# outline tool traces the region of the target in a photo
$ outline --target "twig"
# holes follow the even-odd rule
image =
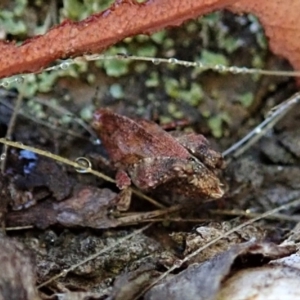
[[[67,115],[71,117],[72,117],[73,120],[82,127],[95,139],[98,137],[96,135],[95,132],[91,129],[92,128],[88,125],[81,119],[65,108],[60,106],[61,105],[53,105],[51,102],[43,100],[44,99],[34,98],[34,101],[38,103],[48,107],[53,110],[61,114],[62,115]]]
[[[222,153],[224,157],[229,156],[234,157],[238,157],[251,147],[255,143],[271,128],[280,120],[284,117],[287,112],[291,110],[294,106],[300,102],[300,92],[296,92],[292,97],[272,109],[269,113],[266,119],[243,138]]]
[[[239,216],[243,217],[252,218],[257,217],[261,215],[260,213],[256,213],[245,211],[235,209],[233,210],[211,210],[209,211],[213,214],[219,215],[234,216]],[[265,218],[267,219],[274,220],[287,221],[296,222],[300,222],[300,215],[291,216],[283,214],[273,214]]]
[[[6,134],[6,139],[11,139],[15,126],[18,114],[23,100],[24,94],[23,92],[26,84],[25,79],[22,83],[20,91],[17,97],[17,98],[10,121],[8,125],[8,128]],[[1,161],[1,167],[0,165],[1,171],[1,173],[4,174],[7,158],[8,145],[7,144],[3,146],[3,148],[0,161]]]
[[[19,111],[19,115],[21,115],[25,118],[30,120],[37,124],[41,125],[54,130],[57,132],[60,132],[75,137],[85,140],[90,141],[90,139],[79,134],[72,130],[68,129],[66,130],[54,125],[40,119],[36,118],[33,116],[29,114],[28,114],[21,108]],[[13,110],[13,106],[9,103],[8,104],[6,100],[0,99],[0,103],[12,110]]]
[[[246,75],[251,75],[255,74],[267,76],[276,76],[300,77],[300,71],[269,70],[265,69],[252,68],[233,66],[227,66],[220,64],[210,64],[204,63],[200,61],[191,61],[181,60],[173,57],[169,58],[164,58],[148,57],[132,55],[127,54],[107,55],[94,55],[88,55],[81,57],[75,58],[74,63],[78,60],[79,62],[82,58],[87,61],[96,61],[117,60],[140,61],[151,62],[156,65],[161,64],[168,64],[195,68],[204,71],[209,70],[221,73],[226,73]],[[67,62],[71,63],[72,59]]]
[[[77,172],[84,173],[88,173],[93,174],[93,175],[103,179],[108,182],[115,183],[115,180],[108,176],[102,173],[92,169],[90,166],[91,164],[87,166],[81,164],[60,156],[47,151],[42,150],[31,146],[23,145],[22,143],[10,141],[4,138],[0,138],[0,143],[11,146],[17,148],[27,150],[35,153],[52,159],[64,164],[74,167],[77,171]],[[145,195],[139,191],[133,188],[132,187],[132,192],[143,199],[147,200],[148,201],[157,207],[162,208],[166,207],[154,199],[150,197]]]
[[[125,226],[142,223],[143,222],[149,222],[156,219],[151,219],[153,218],[175,212],[181,210],[183,206],[181,205],[175,205],[168,208],[156,210],[157,211],[153,211],[142,213],[135,213],[128,215],[122,216],[117,219],[120,223],[120,226],[124,225]]]
[[[155,218],[151,219],[139,220],[139,224],[141,223],[152,222],[150,223],[156,222],[154,223],[163,222],[168,222],[185,223],[197,223],[208,222],[212,220],[210,219],[197,219],[180,218],[181,217],[175,218],[166,217],[164,218]]]
[[[10,227],[6,227],[5,230],[8,231],[16,231],[23,230],[32,229],[35,227],[31,225],[27,225],[29,226],[22,226]]]
[[[228,67],[224,65],[219,64],[215,65],[207,64],[200,61],[191,61],[181,60],[174,57],[170,58],[149,57],[132,55],[124,53],[121,53],[116,55],[104,55],[100,54],[88,55],[77,57],[73,59],[62,60],[61,62],[55,65],[33,73],[29,73],[21,75],[18,75],[0,80],[0,87],[8,88],[12,84],[17,84],[25,78],[33,74],[38,74],[44,72],[48,72],[59,71],[68,69],[71,65],[77,65],[87,61],[95,61],[118,60],[139,61],[150,62],[156,65],[164,63],[173,65],[177,65],[186,67],[190,67],[198,69],[202,71],[210,70],[221,73],[227,73],[245,75],[249,75],[258,74],[266,76],[279,76],[296,77],[300,77],[300,72],[298,71],[271,70],[232,66]]]

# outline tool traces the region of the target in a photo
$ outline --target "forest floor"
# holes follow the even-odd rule
[[[166,207],[173,207],[177,202],[184,203],[181,209],[162,214],[141,214],[160,209],[138,196],[133,196],[129,210],[125,212],[116,212],[114,199],[119,191],[115,184],[32,152],[11,147],[1,157],[3,173],[0,177],[2,203],[0,209],[8,238],[21,242],[34,258],[34,275],[42,297],[47,299],[102,299],[133,299],[169,268],[193,252],[251,218],[300,198],[300,110],[296,108],[290,111],[259,140],[239,156],[225,155],[226,166],[220,177],[225,187],[225,195],[220,199],[209,202],[175,198],[180,196],[161,192],[147,194]],[[86,64],[51,73],[42,73],[8,89],[0,89],[0,136],[6,136],[17,103],[21,103],[11,136],[11,140],[74,160],[85,157],[95,169],[114,179],[115,171],[103,163],[108,157],[91,126],[91,117],[96,108],[107,107],[122,115],[152,120],[163,126],[172,122],[177,131],[202,133],[210,142],[213,149],[223,152],[263,121],[269,111],[296,92],[296,84],[291,78],[255,75],[220,73],[179,66],[171,60],[169,64],[115,60]],[[226,12],[213,14],[202,19],[191,21],[181,27],[167,30],[152,37],[140,36],[128,39],[109,50],[109,54],[121,53],[195,61],[201,59],[211,64],[254,67],[277,70],[290,68],[288,64],[268,51],[259,23],[251,17],[233,15]],[[193,271],[193,263],[211,262],[214,256],[231,253],[235,259],[227,259],[232,270],[236,256],[252,254],[249,244],[241,244],[251,241],[258,247],[262,241],[276,248],[277,254],[270,255],[265,249],[239,269],[265,265],[270,257],[276,258],[291,254],[292,250],[281,253],[276,246],[291,238],[295,226],[300,220],[299,207],[293,207],[250,224],[217,241],[183,264],[174,273],[178,284],[184,286],[186,277],[177,277],[187,270]],[[146,295],[146,299],[180,299],[180,295],[174,296],[171,291],[153,291]],[[219,275],[219,284],[228,274],[220,267],[213,276]],[[77,267],[72,267],[96,253],[102,253],[95,258]],[[27,6],[27,15],[35,16],[38,8]],[[151,223],[150,227],[126,239],[133,232]],[[64,275],[44,285],[47,280],[58,274]],[[67,298],[67,292],[74,292],[71,298]],[[211,296],[214,292],[205,290]]]

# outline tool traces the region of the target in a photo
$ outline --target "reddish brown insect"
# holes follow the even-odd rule
[[[178,194],[182,194],[191,198],[218,198],[222,197],[224,193],[221,182],[217,176],[217,170],[224,166],[224,162],[221,154],[211,149],[209,143],[203,135],[191,134],[175,137],[165,131],[156,124],[152,122],[144,120],[133,120],[121,115],[115,113],[107,109],[99,109],[94,115],[93,126],[97,132],[112,161],[118,170],[119,170],[116,177],[118,188],[123,189],[129,186],[131,181],[140,189],[147,191],[162,187],[172,191]]]

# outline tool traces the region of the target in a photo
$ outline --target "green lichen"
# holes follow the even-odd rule
[[[207,65],[213,65],[211,66],[217,65],[221,65],[228,66],[229,64],[229,62],[225,55],[219,53],[215,53],[204,49],[204,50],[201,51],[201,62]]]
[[[166,77],[163,79],[164,83],[165,91],[169,97],[174,98],[176,98],[175,99],[179,97],[179,91],[180,85],[177,79],[173,78],[170,78]]]
[[[199,81],[197,77],[203,70],[186,68],[172,64],[162,64],[155,66],[147,62],[130,61],[122,60],[112,60],[96,61],[95,65],[105,72],[108,77],[116,77],[113,79],[109,79],[110,85],[107,90],[113,98],[118,99],[126,98],[126,89],[124,84],[128,79],[128,85],[133,77],[136,81],[140,78],[142,82],[138,82],[137,87],[143,86],[149,90],[142,90],[143,96],[135,104],[137,113],[142,115],[149,103],[155,107],[159,107],[160,101],[164,102],[160,105],[166,105],[168,116],[160,116],[160,122],[169,122],[174,118],[183,118],[183,105],[195,108],[206,118],[214,136],[220,138],[223,134],[224,123],[231,121],[226,112],[218,114],[218,102],[211,104],[211,99],[222,99],[218,93],[209,88],[209,95],[204,94],[205,80]],[[127,38],[115,46],[111,47],[106,51],[105,55],[115,55],[119,53],[150,57],[173,57],[193,61],[200,61],[211,66],[220,65],[230,66],[234,57],[234,52],[243,46],[243,37],[233,36],[224,22],[223,13],[218,12],[190,22],[178,29],[164,30],[151,35],[139,35]],[[25,96],[31,96],[38,92],[49,92],[58,78],[62,76],[79,77],[79,74],[85,73],[85,80],[90,83],[95,82],[96,75],[90,71],[88,62],[81,65],[70,67],[66,70],[54,71],[50,73],[45,72],[40,75],[33,75],[27,83]],[[100,1],[88,0],[63,0],[63,7],[60,11],[61,20],[67,18],[75,20],[81,20],[94,13],[107,8],[112,4],[113,0]],[[239,100],[243,106],[248,107],[252,104],[253,96],[251,92],[244,93],[233,98]],[[261,54],[252,50],[252,65],[256,67],[263,67],[263,60]],[[80,113],[83,119],[90,118],[93,107],[89,107]],[[263,43],[262,32],[258,28],[255,32],[258,43]],[[258,20],[250,18],[250,23],[256,28]],[[17,3],[26,3],[26,0],[18,0]],[[18,10],[22,13],[21,4]],[[204,103],[204,97],[209,103]],[[209,110],[214,111],[213,115]]]
[[[150,38],[151,40],[157,44],[163,44],[167,34],[166,30],[161,30],[163,31],[160,31],[151,35]]]
[[[157,47],[155,45],[151,44],[147,44],[142,47],[137,49],[137,53],[135,53],[139,56],[154,57],[155,57],[157,53]]]
[[[104,0],[100,1],[88,0],[78,1],[80,0],[64,0],[63,3],[62,18],[69,18],[73,20],[80,20],[84,19],[92,14],[103,10],[108,8],[114,1],[115,0]]]
[[[164,77],[163,81],[165,90],[168,96],[174,99],[182,100],[189,104],[190,105],[195,107],[198,106],[201,101],[203,97],[203,91],[201,87],[202,86],[195,82],[193,82],[189,85],[185,79],[180,80],[180,81],[174,78],[172,78]]]
[[[222,12],[217,12],[207,15],[200,19],[200,23],[202,27],[202,32],[203,42],[205,47],[209,46],[210,43],[213,42],[215,48],[219,49],[219,51],[224,50],[227,54],[231,54],[238,49],[242,47],[243,43],[240,37],[233,37],[229,29],[223,24],[222,19]],[[213,41],[211,41],[211,37],[213,37]]]
[[[254,96],[252,92],[246,92],[246,93],[239,95],[239,100],[242,105],[247,108],[248,107],[250,107],[253,102],[254,98]]]
[[[132,62],[125,60],[100,60],[102,61],[97,61],[95,62],[96,66],[97,66],[104,69],[107,75],[113,77],[120,77],[128,73],[129,69],[129,64]],[[104,54],[108,56],[112,55],[121,54],[119,53],[125,54],[128,52],[126,48],[122,46],[113,46]]]
[[[15,35],[25,34],[27,30],[26,26],[23,20],[20,18],[24,13],[27,6],[27,0],[15,0],[14,3],[12,10],[8,10],[4,9],[0,10],[0,31],[4,31],[6,34],[10,34]]]
[[[28,98],[33,96],[37,94],[38,92],[45,93],[51,92],[56,81],[61,77],[71,77],[78,78],[79,74],[87,70],[87,63],[83,62],[83,63],[76,65],[69,65],[66,69],[62,69],[55,71],[48,72],[44,72],[37,74],[32,74],[24,76],[25,84],[23,85],[18,82],[18,81],[11,83],[10,88],[15,88],[19,91],[22,90],[23,96]]]
[[[264,34],[264,32],[259,22],[258,18],[253,15],[249,14],[248,17],[249,21],[251,22],[250,27],[251,30],[255,35],[256,40],[260,48],[264,49],[265,51],[268,47],[267,40]]]
[[[122,99],[124,96],[124,92],[122,86],[119,84],[115,83],[110,86],[109,91],[113,98],[118,99]]]
[[[177,119],[181,119],[185,116],[184,115],[182,111],[178,109],[178,107],[175,103],[171,102],[169,103],[168,104],[168,111],[173,118]],[[167,123],[165,118],[164,122]],[[170,119],[169,123],[171,121]]]
[[[230,122],[230,118],[227,113],[224,112],[214,116],[211,116],[208,120],[208,124],[211,130],[212,134],[215,138],[219,138],[223,136],[223,125],[224,123],[228,123]]]
[[[83,107],[79,114],[81,119],[88,122],[92,119],[93,114],[95,110],[95,109],[94,105],[87,105]]]
[[[158,87],[160,83],[159,77],[157,72],[151,72],[148,78],[145,82],[145,86],[150,88],[151,87]]]
[[[103,67],[105,70],[107,75],[113,77],[119,77],[128,73],[129,69],[128,67],[129,63],[128,61],[116,60],[105,60],[101,63],[103,63]]]
[[[38,119],[45,119],[47,116],[42,105],[43,104],[37,103],[37,102],[33,100],[29,100],[27,103],[27,108],[29,112],[30,110],[30,115],[36,117]]]
[[[194,81],[191,85],[190,89],[185,91],[181,93],[181,98],[191,105],[195,107],[199,105],[203,98],[204,94],[201,85],[195,82]]]

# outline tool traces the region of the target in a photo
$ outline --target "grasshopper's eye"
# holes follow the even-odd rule
[[[195,157],[191,156],[188,158],[188,161],[193,162],[197,162],[198,161]]]

